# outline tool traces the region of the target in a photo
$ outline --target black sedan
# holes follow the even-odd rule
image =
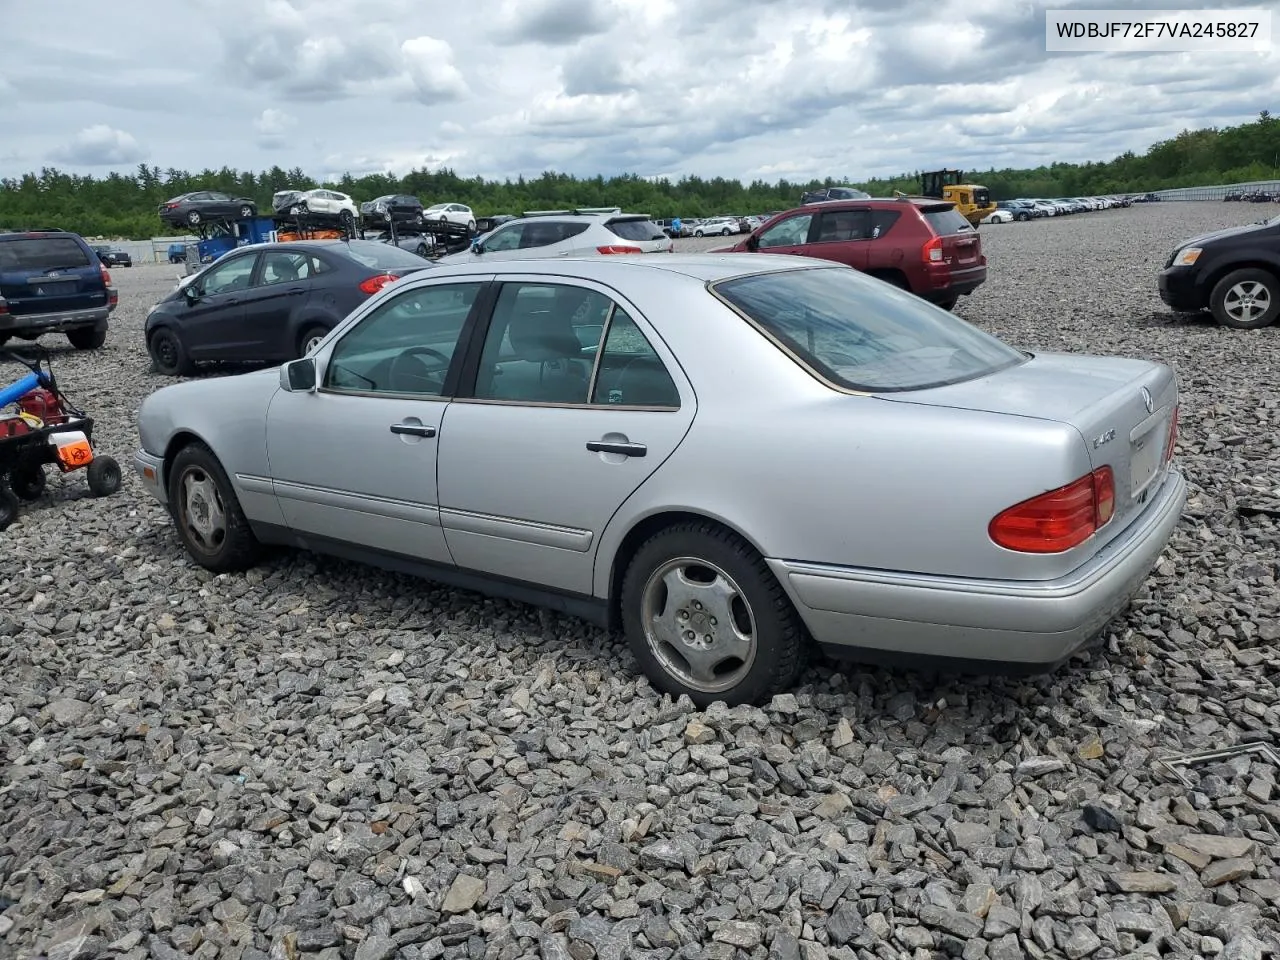
[[[217,191],[196,191],[177,196],[160,205],[159,214],[161,220],[175,227],[196,227],[208,222],[253,218],[257,214],[257,205],[253,200]]]
[[[401,276],[432,267],[425,259],[392,245],[364,240],[312,240],[258,244],[232,251],[186,281],[151,308],[143,328],[155,371],[169,376],[194,374],[196,363],[203,361],[282,362],[305,355],[356,306]]]
[[[1158,278],[1158,291],[1163,302],[1175,311],[1191,313],[1208,310],[1219,325],[1235,329],[1258,329],[1280,322],[1280,215],[1258,223],[1222,229],[1182,241],[1169,256]]]
[[[104,245],[100,245],[93,248],[101,263],[106,266],[113,266],[132,267],[131,255],[126,251],[119,248]]]

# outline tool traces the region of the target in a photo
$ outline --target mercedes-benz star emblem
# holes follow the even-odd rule
[[[1140,388],[1142,399],[1149,414],[1154,412],[1154,406],[1153,399],[1149,391],[1146,387]]]

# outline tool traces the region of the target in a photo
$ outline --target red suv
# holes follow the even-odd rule
[[[954,203],[907,196],[899,199],[872,199],[820,202],[775,215],[733,246],[717,248],[717,252],[754,252],[808,256],[840,262],[905,289],[946,309],[953,308],[960,296],[970,294],[987,279],[987,263],[977,231],[955,208]]]

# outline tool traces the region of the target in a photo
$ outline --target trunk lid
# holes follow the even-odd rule
[[[90,309],[107,305],[108,295],[100,262],[72,237],[52,235],[23,235],[0,238],[0,294],[8,303],[8,313],[17,316]]]
[[[1174,370],[1164,364],[1132,359],[1041,353],[1021,365],[967,382],[900,395],[885,395],[890,399],[1067,423],[1079,431],[1094,470],[1109,465],[1114,475],[1116,507],[1114,518],[1097,534],[1100,547],[1124,530],[1142,511],[1167,474],[1167,447],[1178,391]],[[1043,491],[1028,491],[1029,497]]]

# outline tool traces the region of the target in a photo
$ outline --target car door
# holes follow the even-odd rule
[[[590,594],[599,538],[616,510],[674,451],[691,425],[695,404],[692,390],[669,351],[634,307],[606,288],[579,280],[512,275],[501,277],[490,320],[477,326],[484,334],[472,383],[464,382],[443,416],[438,465],[440,516],[451,555],[461,568],[578,594]]]
[[[797,213],[778,221],[759,234],[758,252],[774,254],[799,254],[807,240],[816,214],[812,211]]]
[[[866,270],[868,266],[868,242],[871,236],[872,215],[869,207],[824,210],[819,213],[816,224],[810,235],[810,241],[796,251],[802,255],[834,261],[861,270]]]
[[[348,544],[383,555],[445,565],[451,561],[440,523],[436,479],[437,442],[471,317],[489,278],[472,277],[415,284],[381,301],[316,352],[317,388],[314,392],[279,391],[267,410],[267,446],[273,488],[288,526],[303,537]]]
[[[227,346],[245,360],[287,360],[299,355],[291,323],[298,310],[305,305],[314,285],[313,281],[326,267],[314,254],[284,249],[270,249],[261,253],[254,285],[244,294],[245,316],[240,329],[242,336],[238,342]]]
[[[255,269],[259,255],[256,250],[229,255],[188,286],[193,295],[185,300],[185,308],[181,314],[181,340],[192,361],[238,359],[240,346],[246,338],[245,326],[245,303],[254,282]]]

